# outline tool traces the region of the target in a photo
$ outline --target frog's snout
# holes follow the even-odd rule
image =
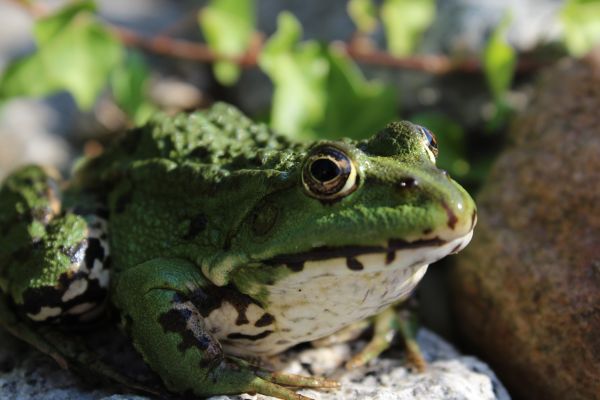
[[[458,237],[467,235],[472,233],[477,220],[477,213],[475,203],[469,194],[458,183],[453,180],[446,171],[442,171],[441,173],[448,183],[444,190],[443,194],[440,198],[439,204],[446,216],[445,230],[450,237]]]
[[[418,176],[406,177],[398,180],[396,188],[412,190],[428,197],[432,201],[430,210],[435,217],[434,226],[427,230],[431,236],[435,236],[444,240],[453,240],[471,234],[477,220],[476,206],[473,200],[463,187],[453,180],[447,171],[440,169]]]

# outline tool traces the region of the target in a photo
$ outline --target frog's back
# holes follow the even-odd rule
[[[174,257],[194,260],[200,255],[210,254],[222,247],[230,230],[238,224],[261,197],[285,181],[275,178],[280,174],[287,174],[303,155],[304,144],[291,142],[285,137],[272,132],[263,124],[255,123],[232,106],[219,103],[207,110],[188,114],[155,117],[146,126],[130,131],[98,157],[85,162],[76,174],[71,189],[75,199],[80,199],[82,194],[91,193],[106,210],[110,227],[111,260],[115,269],[122,270],[156,257]]]
[[[254,122],[234,107],[223,103],[217,103],[209,109],[188,114],[183,113],[172,116],[160,114],[151,119],[146,125],[128,132],[100,156],[87,162],[77,171],[75,179],[79,186],[87,187],[114,182],[131,168],[134,163],[152,159],[169,160],[177,164],[192,162],[198,165],[225,170],[278,168],[286,164],[286,154],[302,147],[301,143],[292,143],[284,136],[274,133],[264,124]]]

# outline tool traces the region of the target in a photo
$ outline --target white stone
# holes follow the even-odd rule
[[[342,344],[321,348],[309,348],[301,352],[291,351],[285,354],[277,364],[282,364],[286,372],[308,374],[304,366],[309,365],[315,374],[325,374],[339,380],[342,384],[342,389],[329,393],[313,390],[304,390],[300,392],[316,400],[410,400],[418,399],[435,400],[484,400],[489,399],[510,400],[509,394],[487,365],[474,357],[461,355],[449,343],[424,328],[418,334],[418,341],[430,365],[424,374],[412,372],[403,358],[403,351],[395,349],[360,369],[348,372],[338,367],[365,343]],[[15,352],[19,347],[14,339],[0,330],[0,363],[6,364],[6,359],[13,359],[16,366],[8,371],[0,369],[0,398],[44,400],[59,400],[76,399],[95,400],[105,399],[118,400],[144,400],[149,398],[141,396],[116,394],[105,389],[92,389],[80,386],[76,378],[67,371],[60,370],[50,358],[31,350],[24,356]],[[274,398],[258,395],[214,396],[208,400],[270,400]],[[26,372],[29,379],[23,378]]]

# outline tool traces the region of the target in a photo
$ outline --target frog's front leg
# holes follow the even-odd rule
[[[69,210],[64,210],[61,203],[60,183],[40,167],[28,166],[17,171],[7,178],[0,191],[0,289],[9,296],[18,310],[32,321],[41,322],[54,322],[69,319],[89,319],[101,309],[107,294],[109,278],[106,262],[108,255],[108,245],[106,239],[106,221],[93,213],[79,215]]]
[[[260,371],[241,360],[225,356],[218,341],[206,328],[201,311],[219,299],[206,297],[202,288],[213,284],[206,280],[196,265],[186,261],[174,259],[155,259],[122,272],[116,281],[112,298],[120,312],[125,329],[133,339],[134,344],[145,360],[161,377],[169,389],[181,393],[189,393],[199,396],[222,394],[259,393],[289,400],[308,399],[282,386],[311,387],[338,387],[337,383],[323,379]]]

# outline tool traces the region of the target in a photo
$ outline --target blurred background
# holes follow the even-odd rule
[[[600,42],[600,0],[326,0],[224,0],[202,1],[130,0],[64,1],[0,0],[0,178],[21,164],[32,162],[55,165],[66,175],[77,156],[98,154],[106,143],[132,125],[141,124],[159,110],[169,113],[205,108],[215,101],[227,101],[277,130],[300,140],[316,138],[368,137],[391,120],[406,119],[426,126],[436,133],[441,151],[438,164],[475,195],[506,142],[512,116],[528,107],[540,71],[566,57],[582,57]],[[448,306],[445,266],[433,266],[418,292],[423,323],[460,345]]]

